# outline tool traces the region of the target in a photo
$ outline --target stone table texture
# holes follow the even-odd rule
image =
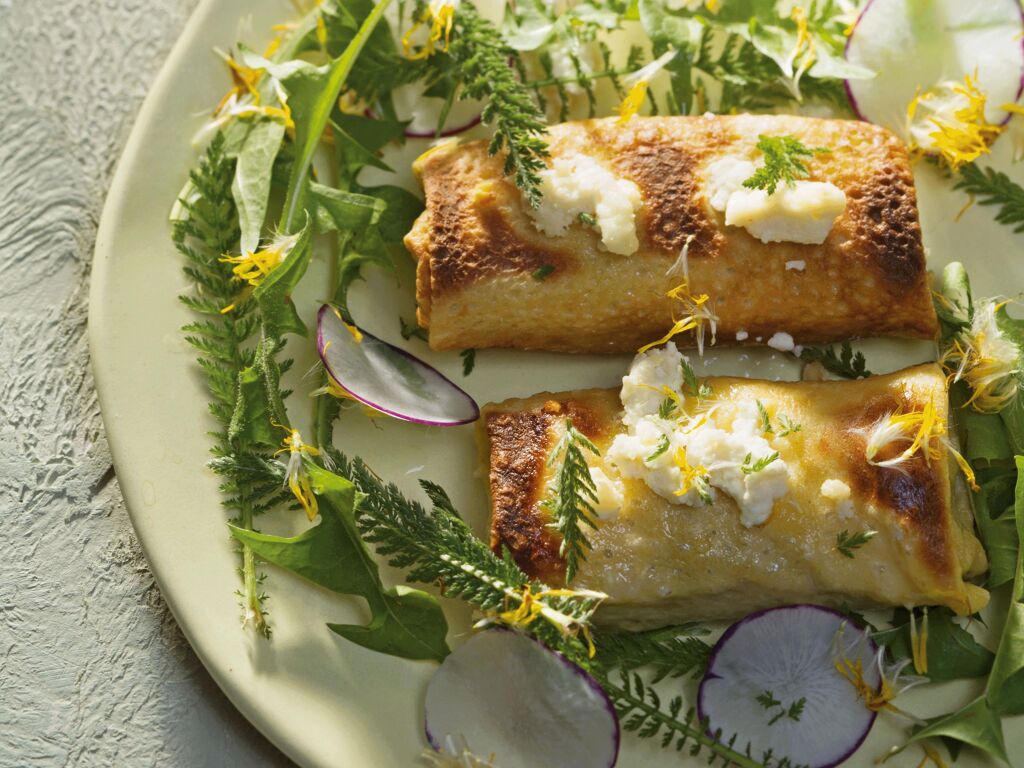
[[[88,281],[97,222],[112,173],[142,99],[197,0],[0,0],[0,359],[0,767],[133,766],[285,766],[291,764],[239,715],[204,671],[165,606],[131,528],[112,467],[89,370],[86,337]]]

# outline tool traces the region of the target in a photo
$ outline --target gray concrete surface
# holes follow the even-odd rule
[[[179,766],[184,768],[291,765],[231,707],[201,666],[164,605],[128,521],[108,453],[88,365],[86,328],[89,269],[98,217],[112,173],[143,96],[197,0],[0,0],[0,765],[4,768]]]

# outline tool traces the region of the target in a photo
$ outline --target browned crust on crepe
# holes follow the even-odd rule
[[[796,496],[779,499],[767,523],[747,529],[741,525],[735,501],[720,492],[713,507],[672,506],[639,481],[625,480],[625,504],[619,517],[591,535],[594,551],[579,572],[578,585],[610,593],[611,616],[629,618],[630,606],[658,604],[654,591],[664,580],[620,586],[607,576],[602,550],[615,548],[622,563],[642,552],[636,566],[644,568],[668,550],[666,570],[674,559],[687,571],[667,608],[674,619],[727,618],[750,610],[788,602],[811,601],[867,607],[880,605],[943,604],[962,614],[978,611],[987,600],[987,592],[962,580],[985,570],[984,552],[975,537],[969,508],[953,490],[962,480],[947,456],[927,462],[919,454],[896,469],[873,466],[865,461],[865,431],[888,412],[920,409],[933,397],[943,418],[948,416],[941,371],[934,365],[925,365],[888,375],[853,382],[767,382],[723,377],[708,379],[718,396],[733,402],[754,397],[785,404],[785,411],[804,426],[791,443],[775,441],[795,476],[789,485]],[[559,538],[545,526],[551,521],[542,506],[548,474],[544,464],[556,438],[554,426],[567,415],[604,453],[621,426],[621,407],[614,389],[542,394],[485,406],[481,427],[487,454],[492,505],[491,545],[497,550],[506,546],[527,574],[557,584],[564,578],[564,563],[558,554]],[[841,521],[828,502],[817,496],[823,478],[840,478],[850,485],[856,512],[852,519]],[[715,604],[692,579],[712,579],[725,567],[734,569],[739,593]],[[837,531],[875,529],[880,534],[849,559],[833,551]],[[718,558],[709,544],[706,553],[673,554],[675,546],[714,540],[718,536],[728,542],[732,560]],[[637,545],[633,553],[621,541],[646,534],[663,542]],[[759,558],[781,562],[777,579],[759,569]],[[624,601],[615,599],[620,588],[631,593]]]
[[[853,337],[887,335],[932,339],[938,331],[929,291],[914,187],[906,147],[888,131],[868,123],[787,116],[637,117],[621,127],[614,118],[565,123],[549,128],[552,155],[583,152],[597,157],[639,186],[644,202],[636,220],[641,249],[630,257],[607,253],[593,228],[574,225],[564,237],[548,237],[536,229],[519,192],[502,173],[502,158],[488,156],[485,142],[443,146],[422,157],[414,166],[423,181],[427,207],[404,242],[417,261],[417,294],[420,324],[428,328],[434,349],[497,346],[576,352],[627,352],[663,334],[671,325],[672,305],[664,295],[680,278],[665,276],[690,234],[689,267],[692,293],[709,293],[719,320],[719,339],[728,343],[743,329],[751,342],[785,330],[800,343],[828,342]],[[710,209],[702,189],[702,170],[710,160],[726,155],[755,158],[758,134],[794,135],[809,146],[826,146],[833,152],[809,160],[810,179],[832,182],[847,194],[847,207],[823,245],[760,242],[741,228],[724,226],[723,215]],[[531,275],[544,264],[555,269],[543,282]],[[808,263],[804,271],[786,270],[785,263],[798,259]]]

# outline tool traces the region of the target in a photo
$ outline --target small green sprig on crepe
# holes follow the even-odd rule
[[[554,265],[546,263],[547,264],[543,264],[531,273],[531,277],[536,280],[542,282],[556,270]]]
[[[849,379],[866,378],[872,375],[871,371],[866,369],[866,359],[860,351],[855,352],[849,342],[843,342],[838,355],[833,347],[805,347],[800,354],[800,359],[806,362],[818,362],[829,372],[840,377]]]
[[[705,382],[698,379],[695,372],[692,367],[686,359],[682,357],[680,364],[683,376],[683,389],[684,393],[696,399],[700,403],[713,395],[713,388]]]
[[[553,449],[547,461],[547,466],[552,467],[561,457],[561,462],[549,489],[549,497],[542,502],[542,506],[552,515],[554,521],[548,525],[561,535],[560,555],[565,559],[566,583],[572,583],[580,563],[586,559],[586,553],[590,548],[590,542],[581,527],[585,525],[592,529],[596,528],[597,514],[593,506],[597,501],[596,487],[584,454],[585,450],[596,456],[600,455],[599,449],[582,433],[576,429],[570,417],[565,424],[565,432]]]
[[[767,434],[773,434],[774,430],[771,424],[770,415],[761,400],[755,400],[756,405],[760,422],[762,433]]]
[[[806,178],[810,173],[803,160],[819,154],[829,154],[832,150],[820,147],[812,148],[808,147],[792,136],[769,136],[761,134],[755,147],[764,154],[764,165],[757,169],[755,173],[743,182],[745,188],[765,190],[769,195],[774,193],[780,183],[792,186],[797,179]]]
[[[983,206],[998,206],[995,218],[997,222],[1012,227],[1014,232],[1024,232],[1024,188],[1011,180],[1006,174],[991,168],[982,169],[974,163],[962,166],[954,188],[965,191]]]
[[[662,435],[657,446],[653,452],[645,458],[644,462],[649,462],[653,461],[666,452],[671,444],[668,435]]]
[[[666,420],[672,419],[677,410],[677,405],[674,399],[666,397],[659,405],[658,414],[659,418]]]
[[[777,435],[780,437],[785,437],[798,432],[802,431],[802,425],[792,421],[786,414],[779,414],[777,418],[782,428]]]
[[[774,452],[768,455],[763,456],[755,461],[751,453],[746,454],[740,468],[743,474],[748,475],[757,473],[762,471],[779,458],[779,452]]]
[[[855,556],[854,551],[869,542],[873,537],[877,535],[877,531],[869,530],[859,532],[851,533],[847,530],[844,530],[837,535],[836,544],[836,550],[841,554],[848,558],[853,559]]]

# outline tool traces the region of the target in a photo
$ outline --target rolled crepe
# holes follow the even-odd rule
[[[905,146],[887,130],[864,122],[767,115],[634,118],[622,126],[613,118],[564,123],[549,128],[552,157],[584,153],[638,186],[643,201],[634,219],[640,248],[627,257],[606,251],[595,228],[577,222],[562,236],[547,236],[537,228],[518,189],[502,173],[503,158],[489,156],[484,142],[445,144],[427,153],[413,164],[425,190],[426,208],[404,241],[417,262],[418,319],[434,349],[505,347],[593,353],[631,352],[669,331],[679,310],[665,294],[681,282],[681,264],[670,274],[686,243],[690,294],[708,294],[717,320],[718,343],[766,341],[779,331],[790,334],[799,345],[865,336],[935,337],[938,327],[928,287],[913,179]],[[807,160],[811,180],[835,183],[846,195],[846,206],[822,245],[759,241],[741,227],[725,226],[723,214],[710,207],[706,169],[713,160],[728,157],[757,161],[762,155],[755,147],[759,135],[792,135],[808,146],[832,150]]]
[[[948,415],[943,377],[939,367],[929,364],[882,376],[843,382],[772,382],[732,378],[710,378],[716,419],[724,418],[741,403],[757,399],[801,425],[799,433],[768,437],[788,469],[788,491],[775,500],[766,523],[744,526],[736,500],[716,490],[712,504],[678,505],[655,493],[642,478],[623,478],[606,454],[614,436],[625,431],[618,392],[606,389],[546,394],[486,406],[480,428],[492,499],[491,544],[497,552],[507,548],[526,573],[554,585],[564,582],[564,564],[549,513],[541,506],[558,465],[546,467],[547,459],[568,418],[601,449],[601,458],[588,455],[588,463],[621,484],[621,507],[613,513],[602,513],[596,529],[584,528],[592,547],[571,586],[602,591],[610,596],[597,615],[607,625],[634,628],[661,626],[682,621],[732,618],[777,605],[806,602],[861,608],[944,604],[962,616],[973,613],[988,603],[988,592],[964,580],[984,572],[988,563],[974,532],[966,483],[945,447],[927,463],[920,451],[898,467],[874,466],[865,459],[867,432],[887,412],[920,410],[931,399],[942,419]],[[837,549],[837,537],[844,532],[877,531],[875,536],[846,556]],[[823,495],[825,481],[841,481],[851,490],[847,503]],[[907,447],[904,441],[892,448],[896,453]]]

